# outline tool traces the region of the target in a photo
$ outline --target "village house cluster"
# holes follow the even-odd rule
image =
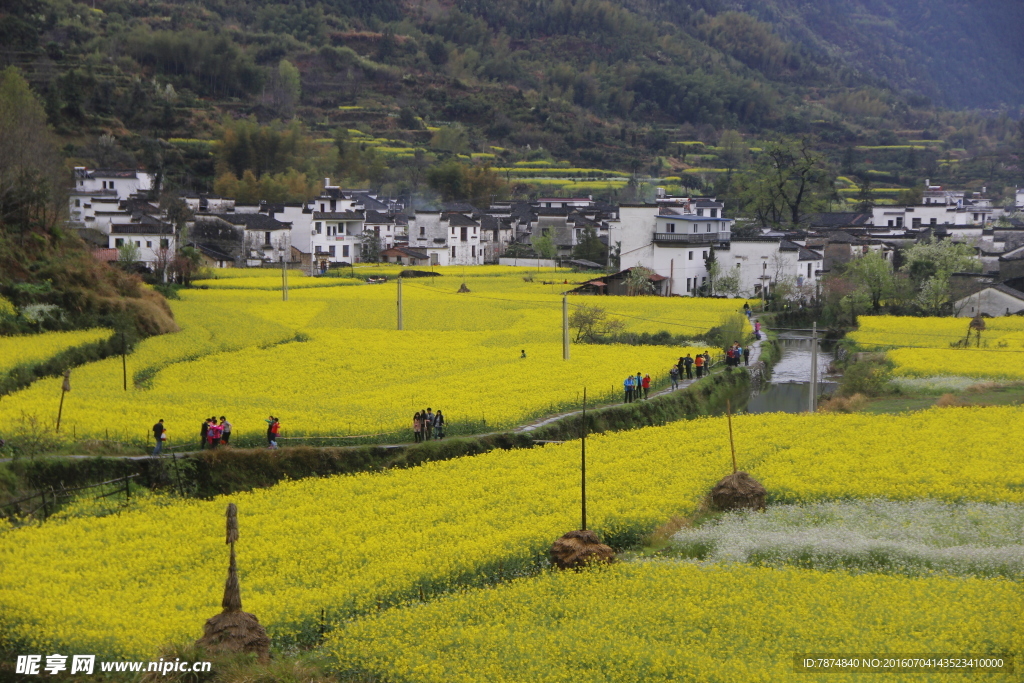
[[[575,248],[586,239],[599,240],[604,252],[618,257],[619,273],[590,280],[577,291],[594,294],[626,294],[628,272],[639,265],[650,270],[652,293],[665,296],[714,295],[710,256],[719,277],[731,279],[731,294],[751,298],[761,297],[785,281],[796,299],[810,299],[818,293],[822,277],[832,266],[874,251],[890,261],[896,249],[927,238],[949,239],[974,245],[984,266],[984,274],[963,274],[975,284],[973,306],[958,306],[964,315],[1017,313],[1024,303],[1024,224],[1005,208],[995,206],[983,195],[926,184],[920,204],[909,206],[878,206],[865,213],[837,212],[812,215],[805,230],[781,233],[765,229],[755,236],[734,236],[735,219],[726,216],[726,206],[714,197],[674,197],[659,187],[654,202],[613,205],[587,197],[496,202],[485,208],[453,202],[431,210],[411,210],[402,203],[366,190],[346,190],[325,179],[320,196],[303,203],[245,205],[228,198],[205,195],[182,195],[193,215],[182,232],[150,199],[157,179],[144,171],[77,169],[70,199],[70,225],[98,247],[97,256],[113,260],[122,244],[135,244],[138,261],[155,271],[165,265],[182,237],[201,254],[203,265],[214,268],[277,266],[283,261],[312,273],[373,260],[417,267],[495,264],[534,265],[545,261],[517,256],[540,236],[551,239],[557,262],[604,269],[606,264],[571,259]],[[1023,189],[1016,194],[1016,210],[1024,208]]]

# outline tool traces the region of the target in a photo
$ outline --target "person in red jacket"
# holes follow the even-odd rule
[[[215,417],[210,419],[210,422],[207,433],[208,448],[213,449],[219,444],[222,433],[222,428],[218,423]]]
[[[273,449],[278,447],[277,441],[280,429],[280,425],[279,418],[274,417],[271,426],[270,424],[271,446]]]
[[[650,388],[651,380],[648,374],[645,374],[642,380],[642,387],[644,395],[645,400],[648,399],[649,390]]]

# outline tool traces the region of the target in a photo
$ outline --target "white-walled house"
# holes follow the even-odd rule
[[[89,169],[85,167],[75,167],[74,172],[74,191],[86,193],[91,193],[99,191],[112,191],[118,199],[124,200],[140,192],[151,192],[154,188],[154,175],[144,171],[108,169]]]
[[[123,222],[131,218],[127,209],[123,207],[114,190],[81,191],[73,190],[69,195],[69,227],[76,228],[88,228],[97,230],[109,235],[112,222]]]
[[[118,248],[126,244],[134,244],[138,250],[138,262],[144,263],[152,269],[159,263],[166,264],[175,252],[177,246],[173,226],[148,216],[143,216],[141,221],[113,224],[108,238],[110,248]]]
[[[316,211],[312,212],[312,228],[310,236],[310,250],[306,253],[311,253],[334,263],[354,263],[360,261],[364,218],[363,211],[347,211],[323,212]]]
[[[770,293],[774,284],[783,281],[790,282],[805,293],[813,293],[820,281],[825,260],[821,253],[805,248],[794,242],[776,237],[753,237],[749,238],[734,238],[727,247],[716,249],[715,254],[723,275],[739,275],[739,295],[749,298],[760,296],[762,287],[767,286]]]
[[[733,220],[722,216],[722,204],[711,199],[696,199],[669,197],[661,195],[657,204],[624,204],[619,206],[619,221],[613,234],[621,241],[620,266],[623,270],[641,265],[668,279],[662,290],[667,295],[696,295],[701,286],[707,283],[708,277],[705,260],[712,249],[722,248],[730,242]]]
[[[997,284],[988,287],[955,302],[954,307],[957,317],[974,317],[979,314],[994,317],[1013,315],[1024,311],[1024,293],[1002,284]]]
[[[209,256],[217,267],[235,266],[259,267],[268,263],[280,263],[281,259],[292,260],[291,245],[291,224],[279,221],[259,213],[247,213],[241,214],[228,213],[224,214],[197,214],[189,230],[189,246],[193,246]]]
[[[485,258],[485,250],[482,241],[482,230],[479,222],[461,213],[446,213],[435,211],[418,211],[414,219],[410,220],[408,231],[408,247],[428,254],[432,265],[483,265]]]

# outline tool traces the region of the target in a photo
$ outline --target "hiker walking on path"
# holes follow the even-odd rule
[[[219,444],[222,432],[222,428],[218,423],[216,417],[212,417],[211,416],[207,434],[208,447],[211,449],[215,449]]]
[[[751,307],[750,309],[749,303],[745,302],[743,306],[743,311],[747,318],[750,319],[752,314]]]
[[[669,372],[672,388],[672,390],[676,390],[678,386],[680,374],[680,369],[678,365],[672,365]]]
[[[689,379],[693,379],[693,373],[692,368],[695,360],[688,353],[685,358],[681,359],[685,370],[686,378]],[[682,378],[682,373],[680,375]]]
[[[750,347],[743,347],[742,352],[743,361],[745,366],[749,366],[750,352]]]
[[[643,391],[644,400],[648,400],[649,396],[649,392],[651,381],[649,375],[644,375],[641,384]]]
[[[424,430],[425,440],[429,441],[432,437],[432,433],[434,425],[435,414],[433,413],[432,408],[428,407],[423,417],[424,421]]]
[[[418,411],[414,414],[413,421],[414,443],[418,443],[422,441],[422,413]]]
[[[440,409],[434,414],[434,430],[436,439],[440,440],[444,438],[445,419]]]
[[[701,379],[703,375],[704,355],[698,354],[695,358],[694,363],[696,370],[696,378]]]
[[[204,421],[201,427],[200,438],[200,450],[205,449],[207,440],[209,430],[210,422],[209,418],[204,420]]]
[[[161,452],[166,430],[164,426],[164,420],[160,419],[152,428],[155,440],[155,446],[152,455],[157,457]]]
[[[624,392],[625,394],[624,403],[631,403],[633,399],[633,394],[635,382],[635,378],[631,375],[629,375],[624,382]]]
[[[233,427],[231,423],[228,422],[224,416],[220,416],[221,439],[221,443],[225,445],[229,445],[231,433]]]
[[[278,448],[277,440],[280,429],[280,422],[278,417],[271,417],[272,421],[269,427],[270,445],[271,448]]]
[[[275,445],[275,438],[276,432],[274,431],[274,427],[276,418],[271,415],[265,421],[268,425],[266,436],[268,443],[268,447],[273,448]]]
[[[711,364],[712,366],[711,358],[708,351],[706,349],[703,355],[704,360],[705,374],[710,376],[711,370]]]

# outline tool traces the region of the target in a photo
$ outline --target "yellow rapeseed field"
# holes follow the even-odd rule
[[[1024,318],[1015,316],[985,319],[986,326],[979,343],[975,332],[971,332],[970,342],[965,349],[954,346],[967,340],[970,318],[877,316],[860,316],[858,320],[859,329],[847,335],[866,350],[887,350],[887,357],[896,364],[895,374],[899,376],[924,377],[947,375],[1000,379],[1024,380]]]
[[[105,339],[112,334],[112,330],[98,328],[81,331],[49,332],[40,334],[0,337],[0,372],[5,372],[17,366],[45,360],[69,349]]]
[[[496,452],[404,470],[288,482],[269,488],[207,501],[167,502],[155,497],[118,516],[70,519],[0,533],[0,645],[19,644],[23,651],[78,651],[149,657],[164,643],[192,640],[200,635],[203,620],[219,610],[226,560],[222,517],[227,501],[239,504],[242,540],[239,547],[243,601],[280,644],[312,638],[324,610],[329,624],[390,604],[435,597],[439,592],[537,570],[553,538],[578,525],[578,441],[531,450]],[[935,409],[878,420],[860,414],[766,414],[734,417],[739,464],[764,483],[774,499],[790,502],[846,497],[1024,502],[1024,445],[1005,437],[1006,429],[1024,417],[1022,407]],[[599,436],[588,439],[588,507],[590,526],[615,545],[630,545],[672,516],[691,513],[716,480],[731,470],[725,418],[704,419]],[[741,615],[742,596],[721,593],[728,614]],[[950,434],[970,434],[969,447],[951,448]],[[950,630],[965,624],[959,612],[947,611]],[[786,612],[780,597],[778,619],[799,620],[800,612]],[[918,608],[912,601],[898,605],[899,610]]]
[[[573,345],[569,362],[561,358],[561,292],[566,288],[499,272],[496,276],[467,277],[471,294],[455,294],[463,280],[449,275],[428,282],[409,282],[404,288],[404,331],[396,331],[396,283],[296,289],[285,303],[278,292],[259,289],[264,278],[239,278],[216,281],[255,285],[246,289],[181,291],[181,300],[170,302],[183,332],[144,340],[128,359],[128,371],[138,382],[123,391],[120,358],[91,364],[75,370],[75,392],[65,401],[63,421],[80,436],[114,436],[142,441],[157,418],[166,420],[172,445],[190,442],[204,416],[226,415],[235,426],[234,437],[258,439],[265,429],[264,418],[271,414],[280,417],[283,437],[391,434],[407,438],[414,412],[430,407],[443,410],[453,433],[471,426],[508,427],[577,404],[584,386],[594,399],[618,398],[626,375],[640,371],[665,384],[669,367],[679,356],[705,350],[692,347],[608,345]],[[574,303],[599,304],[623,319],[629,330],[699,335],[737,311],[742,301],[645,297],[571,297]],[[38,416],[43,423],[55,420],[60,380],[44,380],[3,400],[0,411]],[[340,282],[334,278],[311,279],[317,282]]]
[[[390,611],[346,624],[332,635],[326,648],[339,659],[339,667],[367,671],[387,679],[424,683],[576,683],[580,681],[619,683],[674,681],[746,683],[788,681],[960,681],[981,675],[946,670],[927,673],[846,673],[834,669],[814,674],[794,672],[794,655],[801,653],[840,656],[946,653],[951,656],[1022,653],[1024,645],[1017,623],[1024,606],[1024,595],[1012,581],[938,578],[914,579],[872,574],[855,576],[794,569],[759,569],[741,565],[701,567],[686,563],[648,561],[614,566],[600,571],[548,573],[489,590],[480,590]],[[1010,673],[985,674],[985,681],[1020,680]]]

